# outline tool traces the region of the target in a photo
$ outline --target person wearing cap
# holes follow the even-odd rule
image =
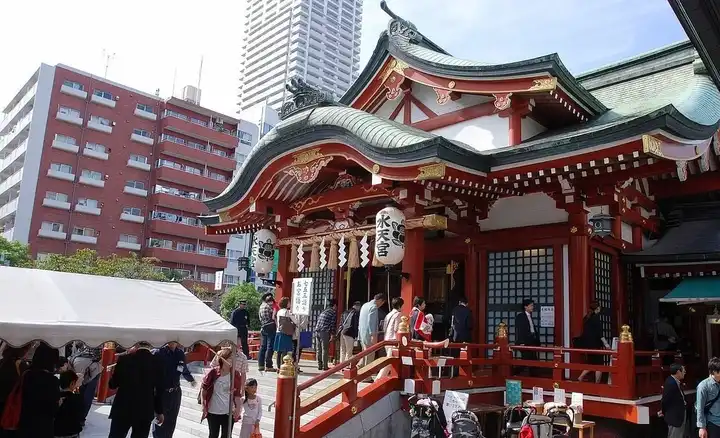
[[[272,293],[264,293],[261,298],[262,304],[260,305],[259,312],[261,341],[258,356],[258,361],[259,371],[275,372],[272,361],[274,347],[274,343],[277,327],[274,316],[275,313],[274,306],[275,301]]]
[[[249,314],[246,308],[247,300],[242,300],[238,302],[238,307],[231,313],[230,322],[237,330],[237,334],[238,342],[241,346],[242,350],[246,357],[249,357],[248,330],[250,319]]]
[[[523,311],[517,314],[515,321],[516,344],[523,346],[540,346],[540,339],[538,330],[533,318],[532,314],[534,310],[534,301],[531,299],[524,299],[522,303]],[[531,351],[523,350],[520,357],[524,360],[538,360],[538,355],[536,351]]]

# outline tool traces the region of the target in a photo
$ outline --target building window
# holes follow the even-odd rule
[[[177,247],[175,248],[179,251],[186,252],[195,252],[195,248],[193,244],[187,243],[177,243]]]
[[[106,146],[99,144],[91,142],[87,142],[89,143],[86,143],[86,148],[89,150],[95,151],[101,153],[107,153],[107,149]]]
[[[215,280],[215,274],[211,273],[201,272],[199,276],[200,281],[205,282],[214,282]]]
[[[594,250],[594,296],[601,309],[600,318],[602,325],[603,336],[608,340],[612,339],[612,316],[614,308],[613,304],[612,269],[612,255],[598,250]]]
[[[211,171],[207,171],[206,175],[207,177],[218,181],[227,182],[227,177],[221,174]]]
[[[62,173],[72,174],[73,173],[73,169],[71,165],[55,163],[51,163],[51,167],[50,165],[51,170]]]
[[[202,120],[195,118],[190,118],[190,122],[201,126],[206,127],[208,126],[208,123]]]
[[[136,216],[142,216],[142,211],[140,208],[130,207],[124,207],[123,210],[123,214],[126,214]]]
[[[157,248],[172,249],[174,243],[170,240],[162,239],[150,238],[148,242],[148,246],[153,248]]]
[[[86,227],[74,227],[73,229],[73,233],[71,234],[83,236],[94,237],[96,236],[96,230],[92,228]]]
[[[208,247],[204,247],[199,251],[200,253],[205,255],[216,256],[216,257],[220,256],[220,251],[218,248]]]
[[[247,145],[251,145],[252,141],[252,135],[249,133],[242,131],[238,131],[239,136],[240,140],[241,143]]]
[[[63,85],[74,89],[81,90],[81,91],[84,90],[84,85],[80,84],[80,83],[68,80],[63,81]]]
[[[137,109],[142,111],[150,113],[154,113],[154,108],[150,105],[139,103],[136,106]]]
[[[93,171],[87,169],[83,169],[85,170],[82,170],[81,176],[87,178],[95,180],[103,180],[103,175],[101,172]]]
[[[84,198],[79,198],[77,204],[83,206],[91,208],[97,208],[99,207],[99,203],[98,201],[94,199]]]
[[[53,200],[61,202],[67,202],[68,200],[68,195],[63,193],[59,193],[55,192],[47,191],[45,197],[45,199]]]
[[[200,200],[200,194],[196,192],[193,192],[170,187],[166,187],[161,185],[156,185],[154,189],[156,193],[162,193],[194,200]]]
[[[89,121],[95,123],[100,124],[106,126],[111,126],[111,121],[108,119],[102,117],[96,116],[91,116]]]
[[[122,234],[121,234],[119,238],[119,241],[132,244],[136,244],[140,242],[139,241],[138,237],[134,235]]]
[[[130,160],[133,161],[147,164],[148,158],[145,156],[140,155],[136,154],[130,154]]]
[[[272,131],[273,126],[269,125],[271,124],[263,123],[263,128],[261,136],[267,134],[271,129]]]
[[[125,187],[133,188],[143,190],[145,190],[145,183],[141,181],[131,180],[126,182]]]
[[[111,93],[104,91],[96,89],[95,89],[93,93],[95,95],[106,99],[111,100],[113,99],[113,95]]]
[[[55,137],[55,141],[57,141],[63,143],[72,145],[76,145],[78,143],[77,142],[76,138],[60,134],[56,134]]]
[[[242,163],[246,160],[247,156],[248,155],[236,153],[236,160],[238,163]]]
[[[184,145],[188,142],[187,141],[181,138],[172,135],[166,134],[162,134],[161,139],[161,141],[168,141],[183,145]]]
[[[153,138],[152,137],[151,133],[145,130],[136,128],[132,130],[134,134],[149,138]]]
[[[164,113],[164,117],[170,116],[173,117],[178,118],[182,120],[188,121],[189,117],[187,116],[172,110],[166,109]]]
[[[75,109],[62,106],[60,106],[58,110],[59,113],[65,115],[72,117],[80,118],[80,111]]]
[[[63,232],[64,228],[64,224],[60,223],[50,222],[42,222],[41,227],[42,230],[48,231],[59,232]]]

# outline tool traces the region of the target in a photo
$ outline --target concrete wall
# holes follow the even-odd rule
[[[410,416],[405,412],[400,410],[400,393],[396,391],[389,394],[344,424],[339,428],[328,434],[323,438],[367,438],[406,437],[410,435]]]

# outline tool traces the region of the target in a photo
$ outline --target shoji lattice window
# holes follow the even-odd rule
[[[612,296],[612,256],[599,250],[594,250],[594,298],[601,307],[600,319],[602,323],[603,335],[609,343],[612,339],[612,305],[613,301]]]
[[[488,253],[488,279],[487,328],[488,343],[493,341],[498,324],[503,321],[508,325],[510,342],[515,344],[515,317],[522,309],[522,300],[532,298],[535,302],[535,311],[533,317],[534,325],[539,332],[541,345],[555,345],[554,327],[540,327],[540,306],[555,306],[554,285],[555,287],[553,247],[513,251],[493,252]]]
[[[307,268],[298,274],[298,278],[313,278],[312,294],[311,299],[311,306],[308,325],[306,330],[311,331],[313,330],[321,312],[326,308],[333,295],[335,275],[335,270],[324,269],[316,271],[310,271]],[[313,335],[313,347],[315,344],[315,338]]]

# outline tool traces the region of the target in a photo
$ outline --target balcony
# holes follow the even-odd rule
[[[0,236],[4,238],[9,241],[12,241],[13,239],[14,229],[14,225],[13,227],[6,230],[0,233]]]
[[[186,252],[162,248],[147,248],[144,255],[148,257],[155,257],[162,261],[166,262],[200,266],[213,268],[216,269],[225,269],[227,265],[227,259],[224,257],[207,255],[195,252]]]
[[[83,120],[79,115],[70,113],[62,112],[58,111],[56,114],[56,119],[62,121],[72,124],[82,126]]]
[[[47,176],[53,178],[68,181],[74,181],[75,179],[75,174],[71,173],[62,172],[57,170],[52,169],[48,169]]]
[[[109,154],[105,152],[103,152],[88,148],[89,147],[84,147],[83,150],[83,155],[88,157],[93,158],[100,160],[107,161],[109,158]]]
[[[157,120],[157,114],[136,108],[134,111],[134,115],[148,120],[155,121]]]
[[[100,216],[101,214],[101,208],[99,207],[87,206],[89,205],[76,204],[75,206],[75,210],[76,212],[95,216]]]
[[[60,89],[60,92],[71,96],[77,97],[83,100],[87,98],[87,92],[70,86],[66,85],[63,84]]]
[[[79,146],[56,138],[53,141],[51,145],[52,148],[73,153],[77,153],[79,150]]]
[[[162,117],[162,128],[195,138],[224,146],[230,148],[235,148],[238,144],[238,137],[231,132],[224,132],[216,130],[210,127],[204,126],[172,116],[168,115]]]
[[[72,234],[70,240],[74,242],[88,244],[97,244],[97,237],[95,236],[89,236],[77,234]]]
[[[171,235],[201,240],[218,243],[227,243],[229,239],[228,235],[206,235],[204,227],[188,225],[180,222],[173,222],[157,219],[152,219],[150,222],[150,230],[153,232],[167,235]]]
[[[164,193],[156,193],[153,195],[152,204],[160,206],[170,208],[198,215],[208,211],[203,202],[198,199],[187,198]]]
[[[0,183],[0,195],[4,194],[9,190],[16,188],[19,190],[19,185],[22,179],[23,173],[23,168],[22,168]]]
[[[41,228],[38,233],[38,236],[41,237],[58,240],[65,240],[67,236],[67,233],[59,231],[56,231],[44,229]]]
[[[141,197],[147,197],[148,193],[148,191],[144,189],[142,189],[131,187],[125,186],[123,189],[123,193]]]
[[[0,220],[1,220],[14,213],[17,211],[18,203],[18,199],[20,198],[15,198],[0,207]]]
[[[121,249],[125,249],[133,251],[138,251],[142,248],[140,243],[133,243],[121,241],[117,241],[116,248]]]
[[[152,137],[148,137],[134,133],[132,133],[130,137],[131,140],[137,142],[152,146],[154,144],[154,140]]]
[[[145,163],[138,161],[130,159],[128,159],[127,164],[128,167],[130,167],[145,171],[150,171],[151,167],[150,163]]]
[[[103,124],[97,121],[91,120],[87,123],[88,128],[91,129],[101,132],[111,134],[113,129],[112,126]]]
[[[158,167],[156,175],[158,179],[168,181],[195,188],[202,189],[215,193],[221,193],[227,186],[229,182],[220,181],[209,178],[177,169],[168,167]]]
[[[159,152],[165,155],[209,166],[210,167],[228,171],[234,171],[238,165],[232,157],[224,157],[211,152],[205,151],[188,146],[172,142],[167,140],[162,140],[159,145]]]
[[[86,176],[80,176],[79,181],[79,183],[86,185],[100,188],[104,188],[105,184],[105,180],[99,180]]]
[[[99,104],[107,107],[114,108],[115,108],[116,104],[116,101],[111,99],[106,98],[95,94],[94,93],[91,97],[91,102]]]
[[[137,215],[126,213],[122,213],[120,217],[121,220],[128,222],[138,223],[140,224],[144,223],[145,219],[145,217],[141,215]]]
[[[44,198],[43,201],[42,205],[46,207],[69,211],[71,207],[71,206],[70,202],[63,201],[59,201],[54,199]]]

